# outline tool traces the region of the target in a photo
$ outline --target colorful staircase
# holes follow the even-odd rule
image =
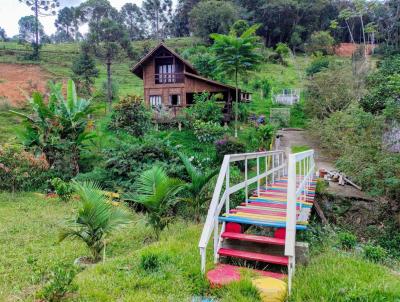
[[[286,156],[283,150],[225,155],[216,183],[213,195],[199,243],[199,248],[201,259],[201,271],[205,273],[212,286],[222,286],[230,282],[239,280],[245,270],[251,274],[256,276],[251,280],[262,293],[263,301],[282,301],[290,294],[297,256],[307,251],[308,247],[304,244],[296,242],[296,232],[307,230],[315,195],[316,182],[314,178],[315,171],[314,154],[313,149]],[[238,183],[232,183],[230,176],[230,165],[242,162],[244,167],[244,180]],[[232,209],[230,205],[230,196],[243,189],[246,196],[245,201]],[[207,264],[207,246],[211,238],[213,238],[214,267],[206,272]],[[256,185],[257,189],[250,193],[249,185]],[[267,297],[280,297],[276,300],[272,300]],[[248,162],[253,161],[252,167]]]
[[[219,221],[227,223],[225,231],[221,233],[221,248],[217,251],[221,262],[213,269],[207,272],[207,277],[210,283],[214,286],[221,286],[240,279],[240,272],[243,268],[239,266],[221,263],[222,262],[234,262],[238,259],[255,263],[262,263],[266,268],[273,264],[275,267],[275,271],[262,270],[244,268],[246,270],[251,270],[258,275],[281,279],[286,277],[285,271],[288,264],[288,257],[283,255],[283,248],[285,245],[286,209],[287,191],[287,177],[282,177],[266,187],[260,187],[260,190],[256,190],[248,200],[240,205],[219,217]],[[314,199],[316,182],[313,180],[310,185],[297,200],[297,219],[296,230],[306,230]],[[256,235],[243,232],[243,230],[252,225],[265,228],[272,228],[275,232],[273,237]],[[264,252],[258,252],[243,250],[248,248],[249,243],[258,245],[258,249]],[[225,241],[229,241],[229,248],[224,247]],[[272,246],[275,254],[268,254]],[[248,243],[243,247],[243,242]],[[277,251],[282,253],[276,255]]]

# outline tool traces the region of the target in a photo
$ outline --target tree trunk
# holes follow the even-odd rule
[[[111,59],[109,58],[107,58],[107,63],[106,61],[107,69],[107,102],[108,100],[109,111],[111,111],[112,103],[112,89],[111,72]]]
[[[238,136],[238,101],[239,97],[238,84],[238,71],[236,68],[235,75],[235,88],[236,92],[235,107],[235,138],[239,137]]]
[[[350,27],[347,21],[345,21],[347,27],[350,35],[351,41],[354,45],[354,42],[355,44],[352,32]]]

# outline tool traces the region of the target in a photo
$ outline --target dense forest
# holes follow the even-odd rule
[[[131,3],[127,3],[118,11],[106,0],[88,0],[75,7],[64,7],[56,12],[55,8],[60,4],[55,0],[38,7],[38,17],[47,12],[57,14],[55,25],[58,31],[51,36],[47,36],[38,18],[27,16],[19,20],[20,34],[14,37],[8,37],[3,29],[0,29],[0,39],[6,40],[10,39],[22,42],[34,42],[36,37],[33,33],[38,28],[38,36],[42,42],[54,43],[78,41],[82,40],[85,35],[80,32],[82,26],[89,23],[97,24],[104,16],[127,28],[130,40],[140,40],[148,38],[165,39],[173,37],[198,36],[208,42],[210,33],[227,33],[230,27],[236,20],[241,19],[248,21],[250,25],[255,24],[261,24],[257,32],[263,39],[266,46],[271,47],[280,42],[286,43],[293,49],[301,49],[315,31],[328,31],[334,38],[336,42],[365,43],[381,43],[389,47],[400,48],[400,26],[398,21],[400,12],[399,3],[395,0],[376,1],[362,0],[351,1],[345,0],[284,0],[262,1],[253,0],[219,1],[179,0],[175,6],[171,0],[144,0],[141,6]],[[36,1],[25,1],[31,5]]]

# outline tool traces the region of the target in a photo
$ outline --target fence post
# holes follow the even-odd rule
[[[289,294],[291,289],[291,279],[292,279],[295,266],[295,253],[296,231],[297,218],[296,217],[297,200],[296,195],[297,180],[296,169],[296,158],[295,154],[290,154],[288,161],[288,177],[287,200],[286,227],[285,250],[285,256],[289,257],[288,275],[289,285]]]

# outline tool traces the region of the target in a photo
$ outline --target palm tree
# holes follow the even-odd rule
[[[131,200],[144,206],[146,210],[147,220],[148,224],[153,228],[158,241],[161,232],[171,223],[174,217],[173,212],[173,208],[179,201],[177,195],[182,189],[184,183],[178,179],[168,177],[164,169],[158,166],[154,166],[154,167],[142,173],[137,181],[136,194],[129,193],[123,197],[127,200]]]
[[[212,178],[219,172],[219,168],[206,173],[200,170],[193,166],[189,159],[182,153],[177,153],[181,159],[190,178],[191,182],[186,184],[184,187],[184,191],[188,196],[181,199],[191,204],[196,222],[200,222],[200,218],[202,213],[204,209],[204,206],[210,199],[206,191],[207,185]]]
[[[238,101],[239,97],[238,88],[238,78],[239,74],[244,74],[249,71],[256,68],[257,63],[261,62],[261,56],[255,51],[260,47],[259,37],[254,34],[259,27],[258,23],[249,28],[239,36],[236,36],[235,31],[228,35],[218,34],[214,33],[209,36],[215,41],[212,47],[215,53],[215,58],[213,62],[217,67],[217,72],[226,73],[234,75],[236,92],[235,107],[235,137],[237,137],[238,107]]]
[[[60,233],[59,240],[62,241],[68,238],[82,240],[88,247],[92,255],[94,263],[102,259],[101,252],[105,253],[105,243],[106,237],[123,226],[131,222],[131,214],[121,207],[113,205],[108,199],[97,183],[93,182],[73,182],[74,191],[78,194],[81,204],[76,217],[67,221],[66,227]]]

